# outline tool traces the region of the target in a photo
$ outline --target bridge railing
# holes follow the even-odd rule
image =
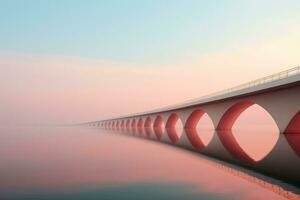
[[[235,91],[252,87],[267,83],[275,81],[282,79],[287,78],[291,76],[298,75],[300,74],[300,66],[290,69],[265,77],[249,82],[229,89],[228,88],[227,92],[231,92]]]
[[[249,88],[254,87],[271,82],[276,81],[287,78],[293,76],[300,75],[300,66],[299,66],[274,74],[261,78],[255,80],[247,83],[243,84],[227,89],[207,95],[200,97],[201,98],[192,99],[173,105],[153,110],[146,112],[137,113],[120,117],[118,118],[126,118],[126,117],[142,115],[146,113],[160,112],[161,111],[169,109],[173,109],[178,107],[183,104],[188,104],[192,105],[201,101],[214,97],[228,94],[241,90]]]
[[[179,104],[173,105],[167,108],[169,108],[179,106],[180,104],[187,103],[195,103],[202,100],[217,96],[222,95],[228,94],[234,92],[244,89],[250,88],[252,87],[256,87],[263,84],[271,82],[276,81],[287,78],[292,76],[299,75],[300,75],[300,66],[298,66],[275,74],[254,80],[255,81],[248,82],[234,87],[220,91],[194,99],[183,102],[182,102]]]

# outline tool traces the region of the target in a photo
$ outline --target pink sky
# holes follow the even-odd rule
[[[298,52],[300,34],[295,27],[287,31],[279,37],[261,41],[253,41],[238,47],[234,47],[207,55],[200,55],[197,60],[193,59],[177,65],[153,65],[121,63],[84,58],[53,55],[35,55],[0,52],[0,75],[1,103],[0,124],[35,124],[70,123],[101,119],[108,117],[149,110],[191,99],[246,82],[299,65],[300,59]]]

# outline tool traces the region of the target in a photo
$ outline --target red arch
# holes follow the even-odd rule
[[[179,139],[178,134],[176,130],[176,127],[175,126],[179,118],[177,114],[176,113],[172,113],[168,119],[166,125],[166,129],[169,136],[169,137],[173,143],[179,142],[178,141]]]
[[[294,134],[300,134],[300,111],[298,111],[298,112],[293,118],[288,125],[285,131],[285,133]]]
[[[119,130],[119,121],[117,120],[115,124],[116,130]]]
[[[134,134],[136,131],[137,126],[136,119],[132,119],[131,125],[131,129]]]
[[[138,121],[137,125],[138,129],[138,131],[141,135],[143,132],[143,121],[141,117]]]
[[[232,132],[232,127],[234,124],[236,120],[240,115],[241,113],[251,106],[255,104],[254,102],[250,101],[243,101],[234,105],[226,111],[224,115],[222,117],[218,125],[217,132],[220,139],[225,148],[236,158],[242,161],[247,162],[257,162],[247,154],[241,147],[238,143],[234,136]]]
[[[115,129],[115,121],[112,121],[112,123],[111,128],[114,129]]]
[[[116,129],[116,122],[118,121],[113,121],[113,129]]]
[[[186,122],[184,127],[186,132],[186,134],[188,138],[191,143],[195,148],[200,150],[205,148],[205,146],[203,142],[199,136],[198,135],[198,131],[197,133],[196,127],[199,121],[204,114],[206,112],[202,111],[204,110],[198,109],[194,111],[193,111],[189,117],[188,118]]]
[[[255,103],[251,101],[243,101],[234,105],[225,112],[220,121],[217,127],[217,130],[231,130],[232,127],[237,118],[239,117],[241,113],[249,107]]]
[[[284,134],[289,144],[296,154],[300,157],[300,134],[299,134],[288,133]]]
[[[158,139],[162,139],[161,138],[163,134],[163,130],[162,123],[163,125],[163,120],[161,116],[157,116],[154,122],[154,130],[156,135]]]
[[[222,143],[227,150],[236,158],[242,161],[252,163],[256,161],[250,157],[240,146],[233,135],[231,128],[230,130],[217,130],[218,135]]]
[[[124,120],[121,120],[120,127],[121,130],[124,130]]]
[[[285,131],[284,134],[288,142],[291,147],[299,157],[300,155],[300,111],[298,111],[298,112],[293,118],[290,122]]]
[[[185,124],[184,128],[187,129],[195,129],[200,119],[203,115],[206,112],[202,111],[204,110],[198,109],[194,111],[193,111],[189,117],[188,118]]]
[[[118,129],[121,130],[122,130],[122,120],[119,120],[118,123]]]
[[[130,129],[130,119],[127,119],[126,124],[126,128],[128,132]]]
[[[144,125],[145,129],[147,135],[150,136],[152,132],[152,121],[150,117],[147,117],[147,118]]]

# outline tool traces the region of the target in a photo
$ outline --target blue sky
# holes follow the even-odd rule
[[[31,0],[24,1],[0,0],[0,25],[1,29],[0,46],[0,51],[45,54],[53,54],[86,57],[124,62],[151,64],[171,64],[181,62],[196,57],[235,46],[252,40],[268,38],[280,30],[285,28],[286,21],[300,21],[300,0],[279,0],[249,1],[225,0],[221,1],[215,0],[206,1],[194,0],[142,0],[90,0],[86,1],[72,0],[35,1]]]

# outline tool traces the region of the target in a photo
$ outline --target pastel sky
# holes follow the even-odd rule
[[[300,0],[267,0],[239,1],[235,0],[211,1],[188,0],[184,1],[170,0],[121,0],[103,1],[97,0],[26,1],[2,0],[0,4],[0,99],[0,124],[71,123],[98,119],[151,109],[176,103],[217,91],[286,69],[300,65],[299,47],[300,43]]]

